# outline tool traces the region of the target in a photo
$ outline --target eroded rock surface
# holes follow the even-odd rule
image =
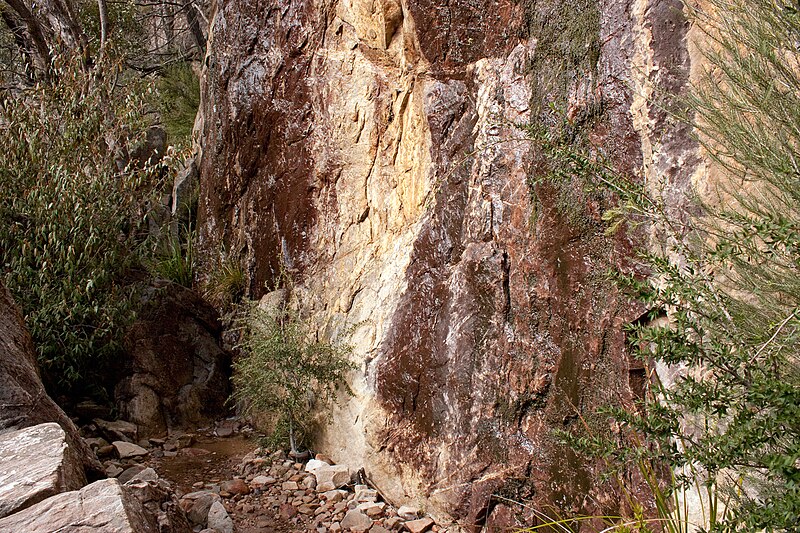
[[[140,502],[113,478],[96,482],[76,491],[66,492],[52,497],[24,510],[4,518],[0,519],[0,530],[18,533],[50,533],[54,531],[81,533],[157,533],[159,529],[154,517],[148,516]]]
[[[691,151],[685,131],[672,131],[662,115],[631,96],[630,86],[649,88],[686,82],[685,21],[677,4],[627,0],[604,2],[322,0],[264,5],[248,0],[220,5],[213,18],[202,103],[199,224],[207,264],[223,249],[240,260],[248,275],[250,295],[256,298],[274,287],[283,268],[293,275],[304,310],[322,338],[334,338],[356,323],[354,359],[361,365],[351,383],[354,394],[334,414],[332,429],[321,436],[320,445],[335,461],[366,470],[383,493],[395,503],[419,504],[439,517],[477,526],[511,527],[527,523],[526,510],[497,503],[491,495],[596,514],[614,514],[624,498],[599,485],[596,469],[553,441],[552,428],[572,429],[604,402],[629,402],[632,394],[621,326],[638,315],[602,276],[609,266],[623,261],[631,246],[627,236],[606,237],[600,220],[604,198],[584,193],[579,183],[530,180],[547,176],[547,163],[517,124],[560,125],[559,135],[583,138],[621,173],[633,172],[646,162],[677,166],[689,160],[655,156],[651,149],[658,138]],[[563,115],[547,114],[550,104],[563,107]]]
[[[138,425],[138,438],[167,434],[167,430],[200,427],[207,424],[226,412],[225,402],[229,394],[230,356],[220,345],[221,326],[216,312],[194,292],[173,283],[150,289],[147,302],[139,320],[130,328],[126,340],[127,361],[123,379],[116,385],[115,394],[122,417]]]
[[[19,430],[11,431],[0,434],[0,518],[14,513],[59,493],[78,489],[87,483],[80,458],[76,451],[68,446],[64,430],[57,423],[46,423]]]

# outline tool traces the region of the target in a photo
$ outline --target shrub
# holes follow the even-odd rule
[[[192,288],[194,279],[195,258],[194,251],[194,242],[195,234],[189,225],[181,233],[183,237],[179,237],[168,231],[162,241],[157,244],[154,257],[147,262],[148,269],[153,277],[173,282],[188,288]]]
[[[13,94],[7,92],[0,96],[0,245],[0,263],[4,280],[21,306],[37,348],[40,365],[50,386],[63,393],[82,383],[103,383],[99,376],[104,362],[119,349],[120,334],[132,315],[129,285],[124,282],[128,270],[135,265],[139,226],[144,214],[141,200],[151,191],[153,174],[126,164],[128,149],[142,141],[147,124],[145,99],[149,87],[135,80],[121,80],[121,66],[106,56],[98,58],[93,69],[87,69],[80,58],[61,56],[53,63],[54,82]]]
[[[234,256],[222,251],[218,256],[218,263],[210,267],[210,271],[204,283],[204,294],[205,298],[224,312],[229,311],[240,302],[245,293],[246,285],[246,278],[244,270]]]
[[[343,344],[322,342],[311,339],[307,329],[300,320],[296,312],[283,305],[270,310],[250,302],[245,305],[237,321],[242,335],[239,347],[242,353],[234,365],[233,381],[235,386],[234,398],[247,414],[275,414],[276,422],[271,441],[276,442],[288,438],[292,453],[297,454],[299,449],[305,442],[314,413],[323,413],[336,396],[338,387],[345,386],[346,373],[355,366],[348,359],[352,348]]]
[[[609,409],[629,439],[622,451],[589,433],[568,438],[581,449],[605,457],[612,466],[638,464],[652,490],[667,530],[686,531],[702,527],[716,531],[796,531],[800,508],[800,167],[798,163],[800,142],[800,15],[795,5],[767,0],[711,0],[707,11],[693,10],[694,21],[707,33],[701,50],[709,66],[686,100],[679,99],[686,112],[677,119],[692,125],[721,182],[701,195],[691,193],[692,215],[666,200],[667,195],[649,192],[655,188],[624,179],[609,169],[598,155],[558,145],[553,154],[567,173],[579,172],[590,188],[601,186],[618,197],[618,205],[605,214],[611,230],[641,225],[651,230],[659,245],[640,250],[637,268],[613,274],[622,287],[651,311],[630,329],[631,349],[644,361],[655,381],[638,412]],[[704,524],[690,524],[686,516],[697,509],[681,508],[675,496],[692,485],[705,495]],[[672,370],[671,383],[659,383],[654,367]],[[672,467],[676,477],[658,476],[659,463]]]
[[[707,45],[702,49],[709,67],[685,104],[687,112],[681,119],[692,125],[721,179],[715,190],[690,197],[697,209],[690,217],[665,201],[665,195],[649,194],[645,187],[616,177],[596,160],[586,163],[591,179],[608,184],[620,198],[619,206],[605,214],[612,228],[642,224],[654,229],[661,247],[640,252],[642,276],[619,272],[614,277],[637,299],[651,309],[648,318],[669,317],[662,325],[650,325],[646,319],[631,328],[632,349],[649,365],[654,360],[677,374],[671,384],[656,383],[641,414],[613,410],[615,416],[638,434],[646,435],[650,446],[637,439],[617,459],[664,461],[677,473],[672,490],[697,484],[709,492],[705,527],[720,531],[794,531],[800,511],[800,234],[800,172],[798,164],[800,141],[800,49],[800,17],[795,7],[766,0],[711,0],[709,10],[692,12],[697,24],[706,31]],[[715,502],[726,502],[726,509],[714,507]]]

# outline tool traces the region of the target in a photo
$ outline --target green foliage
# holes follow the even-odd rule
[[[148,36],[142,8],[137,6],[136,0],[113,0],[105,2],[109,21],[108,38],[117,50],[123,52],[128,58],[147,55]],[[98,2],[94,0],[76,0],[75,5],[78,11],[78,18],[89,41],[92,54],[96,53],[100,46],[100,18]]]
[[[565,219],[574,230],[589,234],[602,231],[601,220],[590,213],[587,205],[609,206],[614,203],[604,175],[610,171],[600,160],[599,154],[589,145],[586,133],[602,115],[602,110],[597,106],[584,109],[577,121],[567,119],[563,110],[559,110],[552,106],[549,124],[533,123],[520,126],[529,138],[537,144],[539,153],[529,179],[529,183],[535,199],[540,195],[537,190],[544,186],[553,190],[553,206]]]
[[[722,176],[718,188],[691,198],[699,208],[695,216],[688,216],[661,194],[615,176],[587,153],[573,156],[591,169],[590,175],[620,197],[619,206],[605,213],[612,228],[643,225],[653,229],[661,247],[641,252],[639,273],[616,273],[615,278],[636,299],[648,306],[652,321],[667,313],[668,320],[656,325],[644,321],[631,328],[632,347],[647,365],[654,359],[678,373],[668,385],[655,384],[639,414],[616,410],[613,415],[635,434],[647,436],[648,446],[634,438],[628,450],[613,460],[663,461],[675,469],[674,492],[694,484],[707,493],[706,527],[719,531],[795,531],[800,509],[800,271],[800,184],[797,160],[800,141],[800,75],[797,44],[800,40],[800,18],[795,7],[766,0],[712,0],[708,12],[694,11],[695,22],[707,32],[708,43],[704,50],[709,68],[688,99],[686,116]]]
[[[550,106],[565,107],[569,94],[578,79],[589,75],[594,71],[600,52],[600,8],[598,3],[592,0],[571,0],[565,1],[543,0],[524,0],[525,16],[529,35],[537,39],[536,48],[530,67],[535,74],[532,98],[534,115],[541,113],[545,116],[549,111]]]
[[[163,70],[158,81],[159,103],[159,109],[168,135],[175,142],[187,141],[191,136],[196,114],[200,104],[200,93],[199,80],[189,63],[178,63]]]
[[[297,452],[297,448],[307,436],[314,413],[322,413],[335,398],[339,387],[345,385],[346,373],[355,367],[348,359],[352,349],[346,345],[313,340],[295,312],[284,306],[269,311],[253,303],[248,303],[244,308],[237,321],[242,335],[239,347],[243,353],[234,364],[234,399],[250,414],[274,414],[277,418],[277,424],[273,432],[273,442],[288,438],[293,452]]]
[[[123,282],[129,268],[136,263],[137,220],[141,220],[140,201],[151,186],[151,173],[125,166],[126,148],[139,142],[147,124],[145,98],[148,87],[132,80],[124,87],[120,84],[120,66],[104,57],[89,71],[78,58],[58,57],[53,68],[58,81],[15,94],[3,94],[0,104],[0,237],[0,263],[3,279],[21,306],[35,342],[42,371],[63,393],[82,380],[88,383],[119,348],[120,333],[132,315],[128,288]]]
[[[223,251],[218,255],[219,263],[212,268],[204,284],[204,295],[207,300],[219,308],[228,309],[240,302],[245,293],[246,285],[246,277],[243,269],[235,257]]]
[[[170,281],[188,288],[193,286],[195,262],[194,247],[195,232],[189,227],[182,232],[182,237],[175,236],[172,232],[167,232],[166,242],[160,244],[154,257],[147,262],[148,269],[154,277]]]

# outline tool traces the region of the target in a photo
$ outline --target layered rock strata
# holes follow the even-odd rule
[[[47,423],[15,431],[11,431],[0,434],[0,518],[12,514],[58,493],[79,489],[86,483],[80,458],[73,448],[68,447],[64,430],[57,423]]]
[[[687,78],[686,25],[678,2],[553,2],[390,0],[320,0],[261,3],[246,1],[219,5],[212,20],[199,127],[201,146],[199,224],[207,269],[222,255],[237,259],[248,276],[250,296],[257,297],[276,286],[285,271],[292,276],[304,313],[321,338],[333,339],[355,325],[353,359],[360,365],[350,381],[353,392],[334,413],[334,430],[320,434],[319,446],[338,462],[364,469],[393,503],[418,502],[440,520],[453,519],[470,526],[532,524],[531,513],[513,502],[604,514],[618,510],[622,500],[598,484],[595,469],[555,442],[552,430],[578,428],[586,421],[608,431],[591,413],[602,404],[628,402],[633,394],[628,380],[639,371],[626,358],[621,326],[638,315],[602,276],[609,266],[623,261],[631,246],[625,235],[605,237],[600,219],[605,199],[584,193],[579,184],[545,179],[554,171],[527,133],[540,127],[583,141],[621,173],[634,173],[658,159],[662,169],[692,162],[652,152],[655,140],[689,150],[686,132],[671,128],[659,110],[649,108],[630,91],[682,85]],[[550,103],[563,107],[561,115],[547,112]]]

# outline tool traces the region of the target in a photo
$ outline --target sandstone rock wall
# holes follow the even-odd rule
[[[208,268],[222,252],[238,259],[248,274],[250,296],[257,297],[274,287],[283,267],[293,276],[306,315],[323,338],[333,338],[356,324],[354,358],[361,368],[351,378],[355,395],[335,411],[333,428],[320,436],[319,446],[337,461],[365,469],[386,496],[398,503],[416,501],[440,519],[452,518],[468,526],[530,524],[531,516],[504,498],[593,512],[613,512],[621,501],[597,483],[596,470],[556,444],[551,430],[573,428],[605,402],[628,402],[632,394],[621,326],[637,314],[602,277],[609,265],[623,260],[631,245],[626,236],[605,237],[600,222],[601,201],[556,183],[530,183],[542,158],[517,124],[547,120],[546,103],[558,100],[539,84],[554,63],[542,60],[546,32],[590,33],[588,63],[573,64],[570,82],[560,89],[569,119],[622,172],[672,172],[678,184],[694,164],[687,132],[669,123],[661,107],[647,105],[640,93],[679,88],[688,80],[687,26],[678,3],[635,0],[571,3],[498,0],[331,0],[268,2],[241,1],[219,4],[212,21],[199,126],[201,146],[200,234]],[[574,12],[559,29],[533,23],[571,7]],[[585,30],[572,26],[590,11],[596,16]]]

